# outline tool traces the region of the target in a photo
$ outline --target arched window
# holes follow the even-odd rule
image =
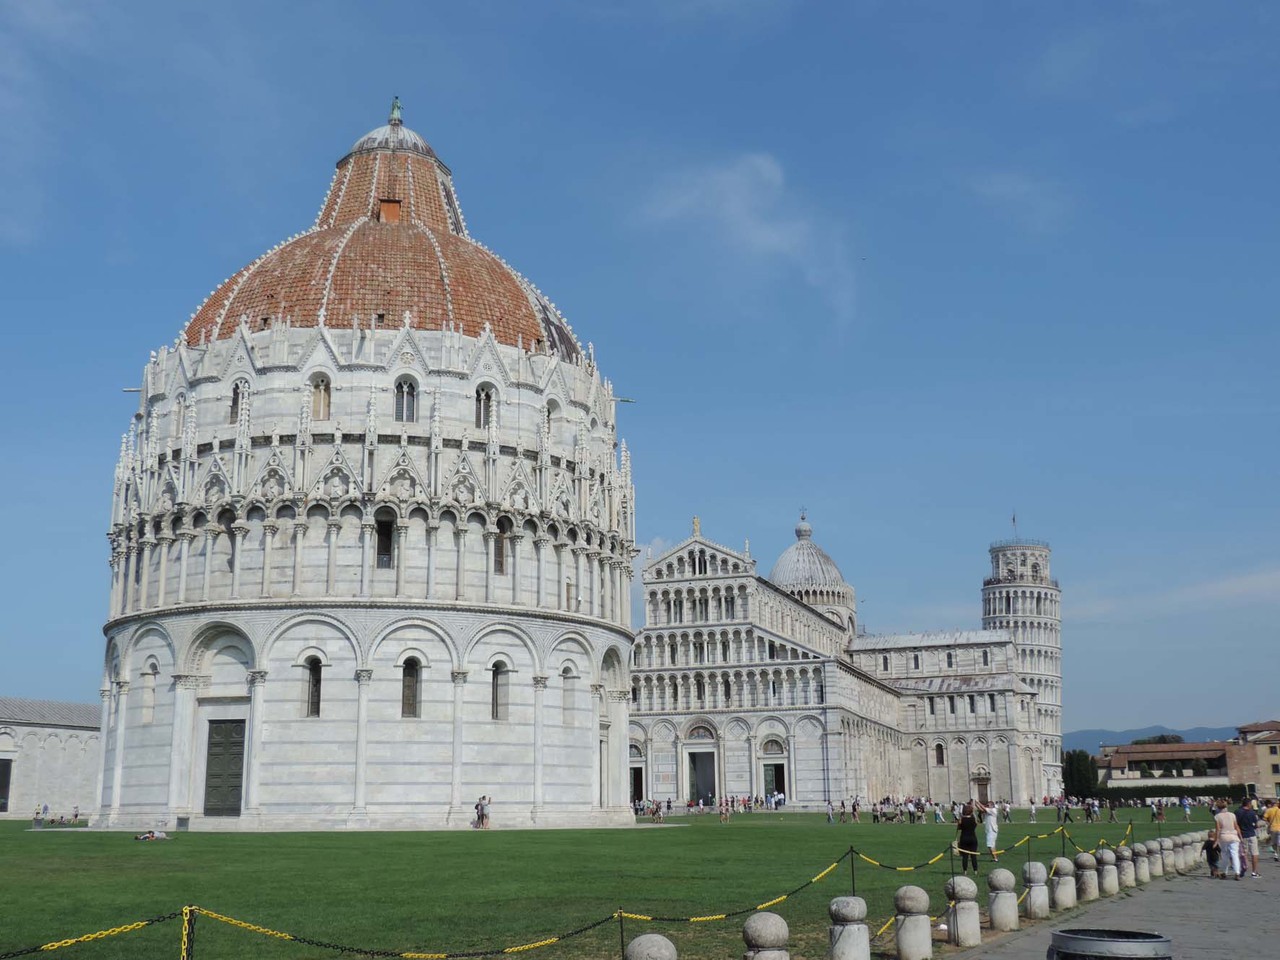
[[[171,438],[175,440],[181,440],[185,426],[187,409],[187,400],[185,394],[178,394],[175,400],[171,421]]]
[[[727,678],[723,678],[723,697],[724,705],[730,704],[732,700],[731,681]]]
[[[417,658],[411,657],[404,662],[402,669],[401,714],[403,718],[418,718],[420,714],[420,698],[421,664]]]
[[[988,650],[982,650],[982,664],[985,668],[990,665],[990,659]]]
[[[390,510],[381,510],[375,515],[374,526],[375,552],[375,564],[378,569],[394,569],[396,559],[396,521],[395,516]]]
[[[475,414],[474,423],[477,428],[487,428],[492,421],[494,395],[492,387],[483,386],[476,389],[475,397]]]
[[[945,752],[942,744],[937,744],[935,747],[935,765],[940,767],[945,765]]]
[[[946,653],[946,666],[951,669],[954,665],[954,654],[950,651]]]
[[[491,687],[491,719],[498,721],[508,720],[509,711],[510,668],[503,660],[497,660],[491,669],[492,674]]]
[[[147,665],[142,674],[141,705],[141,723],[150,724],[154,719],[155,693],[159,669],[157,664],[153,661]]]
[[[417,421],[417,390],[415,382],[405,376],[396,381],[394,389],[394,400],[393,419],[397,422],[411,423]]]
[[[571,667],[566,666],[561,670],[562,690],[562,714],[561,721],[563,726],[570,727],[575,725],[578,706],[578,680]]]
[[[695,695],[697,700],[701,702],[701,701],[705,700],[705,684],[703,678],[695,678]]]
[[[233,385],[232,390],[228,424],[238,424],[242,409],[247,412],[249,397],[249,383],[244,380],[237,380]]]
[[[312,379],[312,420],[317,421],[326,421],[330,419],[331,401],[331,386],[328,377],[323,375],[318,375]]]
[[[318,657],[312,656],[306,660],[307,674],[307,698],[306,717],[319,717],[321,708],[322,680],[322,663]]]
[[[669,665],[677,665],[677,646],[674,642],[669,645]]]
[[[890,667],[889,662],[889,658],[886,654],[882,658],[882,672],[888,672]]]
[[[913,669],[920,670],[920,655],[917,653],[913,655]]]

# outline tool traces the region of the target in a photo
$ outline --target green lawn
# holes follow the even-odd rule
[[[955,834],[952,825],[828,825],[822,815],[757,813],[737,816],[726,826],[714,816],[679,818],[670,826],[627,830],[446,832],[418,833],[181,834],[169,842],[141,843],[124,834],[83,831],[29,832],[25,823],[0,822],[0,953],[172,912],[189,903],[300,936],[370,949],[451,953],[503,948],[565,933],[619,910],[657,916],[703,916],[752,907],[798,887],[853,847],[887,865],[919,864],[948,847]],[[772,908],[789,920],[795,957],[821,957],[826,948],[826,902],[851,888],[849,859],[824,879]],[[340,956],[320,948],[265,938],[201,917],[197,923],[198,960],[235,957],[290,958]],[[669,923],[626,922],[626,937],[654,929],[670,935],[685,959],[741,954],[741,917],[722,921]],[[891,915],[893,890],[906,882],[924,886],[939,908],[950,862],[947,856],[931,867],[908,874],[856,862],[857,893],[867,899],[872,920]],[[58,954],[94,960],[176,956],[180,921],[170,921],[135,932],[69,948]],[[532,952],[536,958],[618,956],[620,928],[612,921],[579,937]],[[1092,848],[1101,837],[1119,840],[1124,826],[1075,824],[1070,828],[1077,843]],[[1003,825],[1000,844],[1008,846],[1026,834],[1054,830],[1053,815],[1037,824]],[[1061,852],[1061,837],[1031,842],[1034,858],[1047,861]],[[1155,838],[1156,827],[1141,810],[1132,812],[1138,839]],[[1026,844],[1001,859],[1015,871],[1026,858]],[[1169,835],[1184,829],[1180,815],[1163,827]]]

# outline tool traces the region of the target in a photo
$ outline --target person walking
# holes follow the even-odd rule
[[[1269,833],[1269,839],[1274,861],[1280,862],[1280,800],[1269,800],[1261,817],[1267,825]]]
[[[1216,802],[1215,827],[1217,845],[1221,854],[1221,863],[1218,877],[1225,880],[1228,868],[1236,880],[1242,879],[1240,872],[1240,835],[1236,817],[1228,808],[1227,800],[1221,798]]]
[[[971,861],[976,876],[978,871],[978,856],[977,821],[972,803],[966,803],[957,819],[958,847],[961,855],[962,871],[966,876]]]
[[[1029,815],[1029,822],[1033,824],[1037,822],[1037,806],[1034,797],[1030,798]]]
[[[1235,815],[1241,838],[1240,867],[1241,877],[1248,868],[1253,878],[1258,878],[1258,861],[1259,853],[1257,831],[1259,818],[1253,807],[1252,797],[1246,797]]]

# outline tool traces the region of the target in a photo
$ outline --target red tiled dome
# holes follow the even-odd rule
[[[578,354],[579,346],[556,308],[527,281],[468,236],[448,170],[420,136],[394,120],[362,137],[340,162],[315,224],[306,232],[283,243],[227,279],[199,308],[183,332],[188,345],[231,336],[243,317],[254,330],[264,321],[302,327],[350,328],[357,323],[367,327],[380,314],[382,326],[400,327],[408,314],[410,327],[437,330],[447,323],[475,338],[488,323],[499,341],[570,358]]]

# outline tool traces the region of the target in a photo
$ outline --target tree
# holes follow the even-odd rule
[[[1149,765],[1145,762],[1140,765],[1139,769],[1140,777],[1143,778],[1153,778],[1154,775]]]
[[[1063,789],[1067,795],[1081,798],[1090,797],[1096,793],[1098,778],[1096,760],[1085,750],[1072,750],[1065,753],[1063,757]]]
[[[1180,735],[1174,734],[1162,734],[1149,737],[1136,739],[1130,742],[1133,745],[1168,744],[1180,744],[1184,742],[1184,738]]]
[[[1208,772],[1207,764],[1202,758],[1197,758],[1192,761],[1191,767],[1193,776],[1200,777],[1207,776]]]

